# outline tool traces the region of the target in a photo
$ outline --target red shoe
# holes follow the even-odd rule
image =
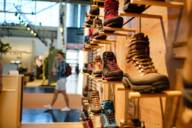
[[[104,10],[105,14],[104,19],[104,26],[112,27],[121,28],[123,25],[123,18],[119,16],[118,15],[119,2],[116,0],[105,0],[104,3]]]

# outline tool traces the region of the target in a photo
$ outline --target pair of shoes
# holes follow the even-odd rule
[[[169,88],[169,82],[168,77],[157,72],[150,56],[149,41],[148,37],[143,34],[145,33],[136,33],[129,44],[128,49],[128,53],[126,58],[127,62],[127,65],[126,65],[129,70],[128,69],[127,73],[123,79],[123,82],[125,86],[130,88],[134,91],[138,91],[142,93],[147,93],[160,92]]]
[[[101,123],[103,128],[116,128],[118,127],[115,119],[115,112],[113,102],[114,101],[108,100],[104,101],[103,100],[101,107]]]
[[[116,56],[115,56],[113,52],[109,51],[107,51],[103,53],[103,78],[104,80],[113,81],[121,81],[123,77],[123,72],[119,67],[117,64]]]
[[[100,55],[96,56],[94,60],[93,71],[93,75],[96,77],[101,77],[102,75],[103,66],[102,65],[102,60],[100,56],[98,56]]]

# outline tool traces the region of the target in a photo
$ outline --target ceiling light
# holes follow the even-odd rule
[[[27,27],[27,29],[29,32],[31,28],[29,27]]]
[[[64,30],[61,26],[60,29],[61,34]]]
[[[34,32],[35,31],[31,30],[31,34],[34,34]]]
[[[37,36],[37,33],[32,34],[35,36]]]

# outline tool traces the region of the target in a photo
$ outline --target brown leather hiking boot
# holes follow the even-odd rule
[[[125,86],[127,86],[131,88],[132,90],[141,92],[145,93],[152,92],[159,92],[169,88],[169,81],[167,77],[168,76],[163,75],[158,73],[154,66],[151,58],[150,57],[149,40],[147,36],[146,36],[142,33],[137,33],[139,34],[135,34],[130,43],[128,47],[128,54],[126,59],[127,61],[127,66],[128,70],[126,76],[123,80]]]

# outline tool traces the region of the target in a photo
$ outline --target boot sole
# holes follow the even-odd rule
[[[123,18],[121,17],[115,17],[117,18],[113,18],[104,22],[104,26],[118,28],[122,28],[123,26]],[[113,33],[116,31],[110,30],[104,30],[105,33]]]
[[[140,92],[141,93],[158,93],[163,91],[169,89],[169,83],[165,82],[159,82],[153,83],[150,85],[135,85],[131,83],[132,82],[128,80],[130,79],[127,79],[128,85],[130,85],[131,90]]]

